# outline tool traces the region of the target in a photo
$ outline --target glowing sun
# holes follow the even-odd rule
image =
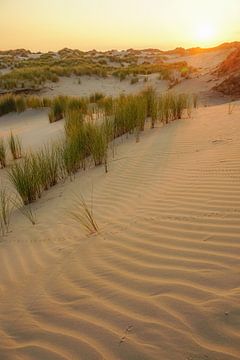
[[[214,27],[209,24],[201,24],[196,30],[196,37],[198,41],[204,42],[208,42],[213,40],[215,35],[215,31]]]

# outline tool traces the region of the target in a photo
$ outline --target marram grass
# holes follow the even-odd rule
[[[81,227],[86,231],[88,235],[92,235],[99,232],[99,227],[95,219],[93,211],[93,203],[92,201],[90,206],[89,206],[82,195],[75,195],[73,208],[70,212],[70,217],[75,221],[80,224]]]
[[[5,168],[7,164],[6,163],[6,152],[7,154],[6,146],[5,142],[3,138],[0,138],[0,168]]]
[[[10,222],[12,212],[13,208],[11,200],[11,197],[7,191],[7,189],[5,188],[1,188],[0,191],[0,233],[3,237],[4,236],[9,232]]]
[[[145,128],[146,123],[150,118],[150,127],[155,127],[156,122],[166,123],[183,117],[185,110],[189,116],[195,99],[183,94],[166,93],[159,96],[153,88],[149,88],[137,95],[122,95],[118,98],[104,97],[99,96],[98,103],[94,105],[93,110],[100,115],[95,121],[88,114],[89,103],[87,99],[77,98],[59,97],[51,102],[52,108],[57,107],[59,112],[65,116],[65,137],[61,142],[47,145],[35,153],[28,154],[9,168],[8,172],[10,180],[17,191],[24,205],[28,205],[41,197],[42,193],[58,183],[62,179],[68,176],[72,177],[80,170],[85,170],[87,165],[92,163],[96,166],[104,165],[106,173],[108,169],[108,155],[110,146],[114,146],[114,139],[124,135],[133,134],[139,143],[141,133]],[[15,158],[19,158],[21,151],[20,143],[12,133],[9,143]]]
[[[9,147],[14,161],[22,157],[22,147],[20,139],[17,135],[14,135],[11,131],[8,141]]]

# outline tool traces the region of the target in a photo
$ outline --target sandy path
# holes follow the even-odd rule
[[[35,206],[39,223],[33,228],[26,220],[16,216],[13,231],[0,245],[0,336],[0,353],[3,360],[105,359],[224,360],[240,359],[240,242],[240,134],[239,109],[235,109],[232,115],[227,115],[227,105],[197,110],[193,119],[174,122],[161,129],[147,130],[137,145],[133,138],[118,147],[115,159],[111,162],[109,174],[105,175],[102,168],[93,169],[84,174],[79,174],[73,182],[60,185],[48,193]],[[94,200],[96,217],[101,227],[101,234],[87,238],[80,228],[69,219],[66,212],[71,206],[73,192],[81,191],[86,198],[90,198],[92,183],[94,188]]]

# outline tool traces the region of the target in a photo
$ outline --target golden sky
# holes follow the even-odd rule
[[[164,49],[173,48],[177,46],[189,47],[196,46],[208,47],[227,41],[240,40],[240,0],[0,0],[0,49],[19,48],[26,48],[35,51],[58,50],[64,47],[77,48],[84,50],[95,49],[104,50],[113,48],[117,49],[154,47]]]

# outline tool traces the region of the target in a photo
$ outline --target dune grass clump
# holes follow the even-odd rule
[[[103,110],[105,116],[112,116],[113,114],[114,105],[114,101],[112,96],[106,96],[98,100],[98,107],[102,110]]]
[[[7,89],[15,89],[23,87],[29,87],[34,88],[38,86],[42,85],[48,80],[54,82],[58,82],[58,76],[54,72],[50,70],[48,66],[31,66],[30,62],[27,63],[23,61],[20,65],[19,63],[18,66],[23,66],[20,68],[16,68],[11,71],[10,72],[0,76],[0,87]]]
[[[132,134],[137,128],[140,130],[144,130],[144,126],[147,112],[147,104],[146,100],[142,94],[140,95],[135,95],[121,96],[115,101],[114,108],[114,139],[125,134]]]
[[[195,109],[197,108],[198,104],[198,96],[199,95],[195,94],[193,96],[193,105]]]
[[[65,97],[65,112],[68,111],[80,111],[85,114],[86,113],[88,108],[88,104],[89,102],[87,98],[83,97],[76,97],[78,98],[70,97]]]
[[[145,98],[147,110],[147,112],[146,116],[149,118],[151,118],[151,128],[154,128],[157,120],[158,114],[158,100],[157,96],[156,91],[153,87],[147,87],[142,93]]]
[[[92,235],[99,232],[99,228],[94,216],[93,209],[93,201],[92,199],[91,204],[89,207],[82,195],[75,195],[74,204],[73,208],[70,212],[70,214],[71,218],[81,225],[87,233],[88,235]]]
[[[16,106],[15,97],[12,95],[3,95],[1,96],[0,97],[0,116],[7,114],[11,112],[16,112]]]
[[[13,165],[8,172],[11,183],[12,183],[20,196],[25,206],[35,201],[41,197],[43,191],[48,189],[57,184],[59,180],[63,177],[62,162],[61,155],[62,157],[61,147],[54,143],[51,145],[45,146],[36,153],[30,153],[20,162]]]
[[[47,107],[51,107],[52,101],[50,98],[45,98],[47,97],[42,98],[38,96],[26,96],[25,100],[27,108],[36,109]]]
[[[188,96],[184,94],[177,94],[179,95],[173,94],[171,98],[171,103],[172,119],[174,120],[181,119],[184,111],[188,106]]]
[[[175,120],[180,119],[182,118],[185,110],[187,110],[188,116],[191,114],[191,99],[189,95],[183,94],[165,93],[167,94],[163,94],[159,97],[158,104],[158,115],[160,119],[162,122],[167,124],[171,121]]]
[[[9,178],[11,182],[17,191],[20,196],[22,200],[24,205],[27,205],[35,201],[41,197],[40,175],[36,157],[30,155],[25,158],[22,162],[14,164],[9,170],[8,175],[9,173]]]
[[[30,204],[25,205],[23,202],[22,198],[19,196],[17,195],[13,198],[11,198],[11,201],[14,207],[19,210],[20,213],[30,221],[32,225],[35,225],[36,223],[36,215],[32,208]]]
[[[3,138],[0,138],[0,168],[5,168],[6,166],[6,155],[7,151],[6,150],[6,146]]]
[[[229,102],[228,105],[228,114],[231,115],[232,114],[235,107],[235,104],[233,102]]]
[[[51,123],[53,123],[62,119],[63,119],[63,115],[64,116],[62,107],[60,103],[55,101],[51,108],[51,109],[48,115],[50,124]]]
[[[8,141],[9,147],[14,161],[15,160],[20,159],[22,156],[22,147],[21,142],[18,136],[13,134],[11,131]]]
[[[172,112],[171,108],[173,103],[172,97],[173,95],[169,93],[164,94],[160,95],[158,103],[159,115],[161,122],[168,124],[171,120],[173,120]]]
[[[138,83],[139,82],[139,78],[138,77],[135,77],[131,78],[130,84],[133,85]]]
[[[89,99],[90,103],[97,103],[105,97],[105,95],[103,93],[99,92],[95,92],[95,93],[90,95]]]
[[[139,95],[135,97],[135,101],[136,113],[135,112],[136,120],[135,128],[136,134],[136,142],[139,142],[140,138],[140,132],[144,131],[146,118],[147,112],[147,104],[146,100],[143,95]]]
[[[40,198],[43,191],[47,190],[58,183],[59,181],[67,176],[71,177],[80,170],[85,170],[87,162],[93,161],[95,166],[105,165],[105,171],[108,172],[108,153],[111,145],[114,151],[114,140],[122,135],[135,134],[137,143],[140,139],[140,133],[144,130],[147,117],[151,117],[151,127],[154,127],[157,120],[167,123],[172,120],[181,119],[185,110],[190,112],[192,105],[192,98],[183,94],[168,93],[158,96],[153,88],[148,88],[138,95],[122,95],[115,99],[111,97],[100,98],[98,103],[94,105],[92,111],[96,113],[98,111],[100,115],[97,121],[88,121],[88,116],[91,109],[89,105],[89,99],[83,98],[78,98],[58,97],[52,101],[52,109],[58,103],[66,119],[65,124],[65,139],[60,143],[46,146],[36,153],[27,155],[23,160],[14,164],[8,172],[10,180],[17,191],[24,205],[28,205]],[[9,143],[13,154],[18,154],[18,142],[12,132]]]
[[[86,164],[86,135],[84,130],[82,129],[80,135],[80,130],[77,136],[72,137],[68,139],[64,145],[63,150],[63,161],[65,172],[71,177],[81,169],[81,168],[85,170]]]
[[[20,96],[16,96],[15,98],[16,110],[19,114],[20,113],[25,111],[27,107],[26,102],[24,97],[19,95]]]
[[[0,116],[4,115],[11,112],[16,112],[20,113],[24,111],[29,108],[35,109],[38,108],[51,107],[52,101],[50,98],[41,98],[37,96],[15,95],[3,95],[1,96],[0,97]]]
[[[108,138],[107,140],[106,128],[104,125],[104,123],[100,124],[94,124],[88,123],[85,125],[86,127],[88,146],[89,151],[93,159],[95,166],[100,166],[98,165],[106,164],[107,160]]]
[[[53,99],[50,110],[49,115],[48,113],[49,118],[49,122],[52,123],[60,120],[63,119],[66,108],[66,104],[67,100],[66,97],[62,96],[59,96],[54,99]]]
[[[50,123],[52,123],[62,119],[66,114],[68,112],[76,111],[80,111],[84,114],[88,113],[87,112],[88,106],[88,101],[86,98],[82,97],[77,98],[64,96],[58,96],[52,100],[49,115],[49,119]]]
[[[69,125],[67,121],[65,128],[66,136],[66,141],[63,147],[63,161],[65,168],[67,174],[71,176],[81,169],[85,170],[86,166],[86,159],[90,154],[88,140],[88,133],[86,125],[82,120],[82,117],[75,119],[71,124],[71,121]]]
[[[81,169],[85,170],[87,157],[91,156],[93,160],[95,166],[105,164],[105,168],[107,172],[107,157],[108,143],[113,136],[113,132],[110,128],[110,123],[104,121],[101,123],[84,123],[80,117],[80,119],[76,118],[73,122],[67,120],[65,127],[66,137],[67,139],[64,148],[63,154],[64,162],[67,174],[71,176]]]
[[[2,236],[5,236],[9,231],[10,221],[13,208],[12,204],[11,197],[8,193],[6,189],[7,188],[3,188],[1,189],[0,190],[0,232]]]
[[[77,134],[84,121],[83,113],[78,110],[69,110],[66,112],[65,125],[64,123],[65,133],[67,137],[68,138]]]
[[[46,190],[50,189],[52,187],[57,184],[60,177],[60,153],[57,145],[53,144],[52,146],[46,146],[36,154],[35,160],[36,162],[36,167],[39,174],[39,180],[41,188],[41,189]],[[33,161],[34,156],[31,160]]]

